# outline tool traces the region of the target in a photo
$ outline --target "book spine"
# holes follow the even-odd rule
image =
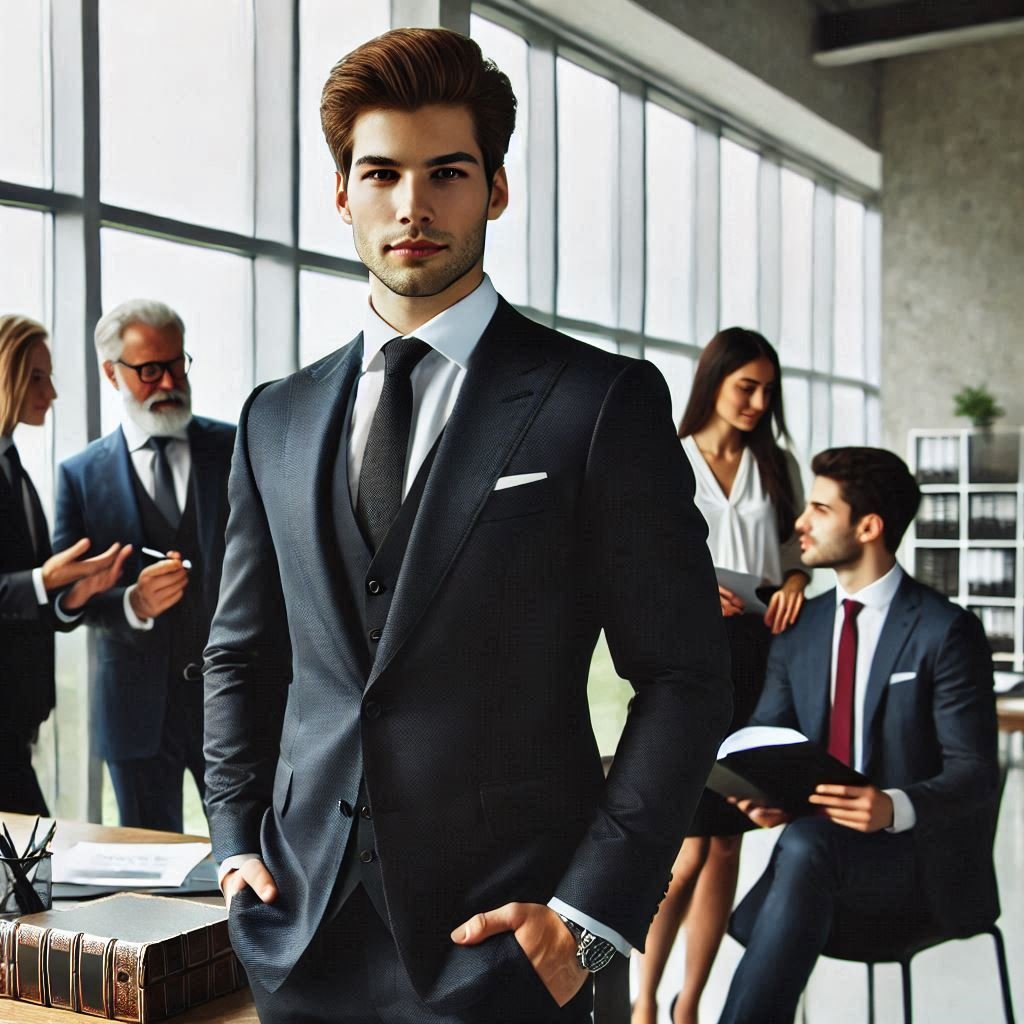
[[[48,934],[44,951],[46,1004],[52,1007],[70,1010],[77,1010],[76,991],[76,968],[78,933],[60,929],[51,929]]]
[[[0,920],[0,998],[14,998],[14,962],[13,949],[15,929],[14,921]]]
[[[17,922],[15,930],[15,999],[43,1006],[45,997],[44,948],[48,929]]]
[[[237,990],[246,984],[246,978],[234,953],[228,952],[209,962],[191,967],[182,972],[166,976],[158,982],[141,989],[137,1015],[115,1013],[116,1019],[134,1024],[152,1024]]]
[[[113,940],[82,933],[79,938],[77,949],[77,968],[76,995],[78,1012],[108,1018],[112,1016],[113,1000],[111,969]]]

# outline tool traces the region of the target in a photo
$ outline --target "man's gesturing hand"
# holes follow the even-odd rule
[[[228,908],[233,896],[246,887],[251,888],[263,903],[273,903],[277,897],[277,889],[272,876],[260,859],[253,857],[243,862],[237,869],[226,872],[220,883],[220,887]]]
[[[112,587],[120,577],[125,561],[133,549],[131,544],[122,545],[116,542],[102,554],[78,564],[94,566],[92,573],[78,580],[64,595],[61,603],[66,611],[71,612],[77,611],[92,597]]]
[[[143,569],[130,592],[129,599],[133,610],[140,619],[147,619],[156,617],[181,600],[188,581],[188,571],[183,567],[180,552],[169,552],[169,557]]]
[[[863,832],[875,832],[893,825],[893,804],[889,795],[873,786],[860,787],[829,784],[823,784],[816,787],[815,792],[808,798],[810,803],[820,807],[826,816],[837,824]]]
[[[459,945],[475,945],[492,936],[502,932],[511,931],[551,996],[560,1007],[568,1003],[581,989],[589,974],[576,961],[576,942],[572,935],[556,913],[546,906],[532,903],[510,903],[491,911],[478,914],[454,930],[450,937]]]

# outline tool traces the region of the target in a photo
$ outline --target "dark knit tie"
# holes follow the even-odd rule
[[[32,544],[34,551],[36,547],[36,541],[29,523],[25,507],[25,490],[23,482],[24,473],[17,447],[12,444],[5,453],[10,465],[10,481],[12,496],[12,513],[13,523],[23,531],[24,535]]]
[[[376,553],[402,505],[405,469],[411,427],[413,395],[411,380],[411,371],[431,350],[427,344],[415,338],[396,338],[384,345],[385,375],[382,392],[369,430],[360,473],[356,506],[356,516],[364,535]]]
[[[830,720],[829,753],[847,765],[853,765],[854,709],[858,633],[856,619],[864,604],[846,598],[843,602],[845,617],[841,629],[836,668],[835,688]]]
[[[154,452],[154,502],[169,525],[176,528],[180,520],[181,514],[177,499],[172,472],[166,451],[167,446],[174,438],[162,436],[150,438],[148,445]]]

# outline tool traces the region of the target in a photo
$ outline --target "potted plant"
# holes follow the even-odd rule
[[[976,387],[965,385],[954,397],[954,415],[968,417],[974,426],[983,429],[990,428],[995,419],[1004,415],[1005,411],[997,402],[986,386],[983,384]]]

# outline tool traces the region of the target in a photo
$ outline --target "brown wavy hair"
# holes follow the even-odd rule
[[[775,510],[780,541],[784,542],[792,535],[797,514],[796,500],[784,453],[778,441],[789,438],[785,422],[779,358],[773,346],[758,332],[740,327],[730,327],[719,331],[704,348],[697,365],[688,402],[679,427],[678,436],[684,438],[697,432],[707,424],[713,415],[720,389],[725,378],[748,363],[764,358],[771,362],[775,375],[775,385],[771,391],[767,409],[752,431],[743,433],[744,443],[755,457],[762,484]]]
[[[482,153],[488,182],[503,164],[515,123],[517,103],[508,77],[483,55],[476,41],[447,29],[399,28],[368,41],[340,60],[333,68],[322,91],[320,111],[324,135],[342,179],[346,181],[351,167],[353,130],[357,118],[366,111],[386,109],[410,112],[430,104],[461,105],[467,107],[472,117],[475,137]]]
[[[0,435],[10,435],[16,425],[30,382],[29,356],[34,343],[48,340],[48,333],[41,324],[27,317],[16,315],[0,315]]]

